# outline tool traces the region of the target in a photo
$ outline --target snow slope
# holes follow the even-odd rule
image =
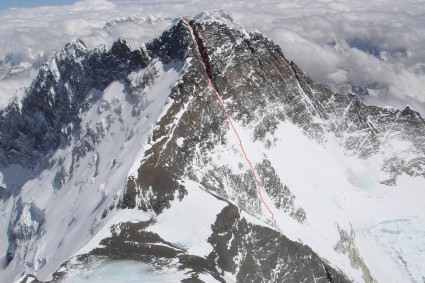
[[[417,200],[425,199],[425,179],[402,174],[394,187],[380,183],[389,177],[380,169],[380,155],[367,160],[347,155],[330,133],[326,138],[327,142],[320,144],[306,136],[299,127],[288,122],[280,124],[275,132],[270,138],[275,140],[273,146],[267,149],[261,141],[253,142],[248,130],[237,124],[238,131],[243,139],[246,152],[255,165],[261,164],[262,159],[268,159],[276,170],[277,175],[295,196],[295,205],[303,208],[306,213],[306,221],[301,223],[292,217],[285,211],[271,205],[276,221],[262,208],[262,212],[254,214],[256,218],[268,223],[292,240],[301,242],[309,246],[322,257],[345,272],[356,282],[364,282],[369,275],[379,282],[422,282],[425,271],[425,255],[423,248],[425,244],[425,210],[422,202]],[[223,166],[227,166],[235,173],[248,170],[238,147],[238,141],[232,133],[228,132],[226,146],[216,146],[209,156],[211,168]],[[228,195],[237,203],[244,199],[244,195],[236,195],[230,184],[224,185]],[[261,206],[258,201],[253,200],[252,207],[247,206],[248,211],[255,211],[255,207]],[[209,167],[197,171],[199,177],[208,175]],[[263,192],[268,204],[274,204],[270,196]],[[360,266],[367,266],[367,271]]]
[[[21,229],[43,229],[42,236],[24,238],[27,249],[16,257],[25,262],[24,266],[9,266],[7,270],[16,269],[13,273],[0,270],[1,281],[12,281],[13,277],[24,271],[34,271],[38,278],[45,280],[50,278],[51,274],[60,264],[86,244],[97,232],[108,218],[106,214],[117,206],[131,168],[134,162],[140,162],[139,152],[143,152],[142,146],[149,135],[155,122],[168,107],[170,90],[180,75],[181,63],[173,62],[164,66],[160,61],[154,60],[149,67],[132,76],[137,77],[152,69],[156,70],[156,82],[147,93],[143,106],[143,115],[134,115],[133,105],[128,103],[122,82],[114,82],[102,92],[94,89],[88,97],[96,97],[95,101],[86,112],[81,113],[82,124],[85,131],[97,131],[101,140],[94,152],[90,152],[75,164],[71,154],[75,144],[74,140],[69,148],[58,150],[52,159],[61,161],[57,167],[42,172],[39,178],[29,180],[22,186],[20,196],[21,202],[30,204],[45,215],[45,219],[34,220],[34,215],[25,210],[21,215],[15,215],[17,219],[27,218]],[[15,204],[10,202],[3,203],[3,218],[8,219]],[[0,221],[2,237],[7,237],[8,221]],[[8,241],[1,241],[0,250],[5,255],[8,247]],[[58,191],[54,185],[56,178],[63,184]],[[6,184],[2,184],[8,189],[17,185],[12,181]],[[14,168],[18,175],[29,175],[25,171]]]
[[[212,251],[212,247],[207,241],[208,237],[212,234],[211,225],[215,222],[217,214],[225,207],[227,203],[202,190],[200,185],[187,180],[185,183],[188,193],[182,201],[176,199],[168,210],[158,216],[151,212],[145,212],[135,209],[118,210],[115,214],[93,238],[90,242],[77,252],[74,256],[87,253],[98,247],[101,240],[111,236],[111,230],[113,226],[121,223],[130,222],[136,223],[142,221],[154,220],[154,224],[148,227],[147,231],[156,233],[163,239],[187,251],[192,255],[206,256]],[[68,275],[62,280],[67,283],[86,282],[132,282],[143,279],[143,282],[175,282],[186,278],[188,270],[180,270],[172,266],[160,269],[152,265],[135,261],[110,261],[106,260],[93,263],[90,267],[82,266],[68,270]],[[205,273],[202,279],[206,282],[218,282],[213,278]]]
[[[417,200],[425,199],[425,180],[404,174],[399,179],[396,186],[381,185],[382,173],[377,162],[374,158],[363,160],[353,156],[347,156],[330,135],[324,146],[307,138],[298,127],[288,123],[279,126],[274,136],[280,138],[272,148],[259,150],[271,161],[279,176],[295,195],[297,204],[305,209],[307,217],[306,224],[301,224],[281,212],[277,212],[277,227],[286,235],[294,240],[298,239],[311,247],[322,256],[331,262],[336,263],[344,270],[351,270],[351,263],[342,257],[339,250],[334,250],[341,238],[339,230],[343,229],[353,236],[353,241],[371,274],[378,282],[422,282],[425,269],[425,255],[423,248],[425,244],[425,210],[422,202]],[[355,273],[351,274],[356,281],[362,281],[362,277]],[[258,149],[262,145],[257,143]]]
[[[320,144],[289,119],[278,120],[272,132],[268,127],[264,138],[255,137],[251,126],[262,121],[260,115],[248,123],[231,112],[236,132],[244,142],[244,150],[255,168],[260,168],[265,161],[269,162],[279,182],[289,189],[279,192],[284,197],[294,196],[292,205],[276,207],[276,197],[268,193],[267,180],[274,175],[261,173],[264,199],[275,216],[273,220],[257,195],[250,194],[253,183],[250,169],[240,148],[240,141],[227,124],[221,124],[219,139],[210,139],[215,144],[206,150],[202,143],[193,136],[179,136],[182,117],[195,109],[197,99],[206,101],[214,95],[203,80],[207,77],[196,68],[193,56],[184,62],[169,61],[168,65],[154,58],[146,69],[129,74],[127,86],[121,81],[114,81],[103,91],[91,89],[85,106],[80,112],[82,140],[71,139],[69,147],[59,148],[52,158],[52,166],[43,171],[35,168],[31,173],[17,166],[3,168],[0,177],[0,184],[11,192],[20,189],[20,196],[0,201],[1,216],[0,231],[2,237],[10,237],[10,228],[22,247],[6,270],[0,269],[0,280],[12,281],[24,273],[32,273],[42,280],[50,280],[54,271],[65,261],[87,253],[100,246],[101,240],[110,237],[117,224],[152,221],[145,231],[155,233],[168,243],[168,247],[185,250],[191,255],[207,257],[214,248],[208,241],[218,214],[230,203],[237,205],[243,220],[273,229],[292,240],[308,245],[331,266],[341,270],[354,282],[370,282],[374,279],[380,282],[422,282],[425,274],[425,211],[421,202],[425,195],[425,179],[402,172],[396,177],[382,170],[382,161],[396,151],[405,154],[403,161],[421,158],[423,153],[409,150],[414,144],[394,135],[384,140],[379,152],[363,158],[343,149],[341,140],[352,138],[348,134],[339,140],[333,133],[324,131]],[[173,200],[156,215],[148,206],[148,212],[119,208],[128,178],[138,176],[142,163],[155,155],[156,151],[146,152],[159,144],[163,144],[155,165],[167,167],[174,162],[173,158],[185,150],[195,152],[192,162],[178,164],[187,175],[175,181],[186,189],[187,193],[181,200],[176,190]],[[121,280],[129,282],[141,277],[151,280],[168,281],[184,277],[184,270],[177,270],[174,265],[155,273],[150,265],[142,264],[139,269],[133,261],[112,262],[105,260],[88,267],[70,269],[66,282],[84,282],[86,277],[102,280]],[[192,70],[196,78],[188,82],[193,95],[177,101],[170,98],[171,88],[177,85]],[[314,115],[314,104],[302,88],[297,77],[297,84],[290,90],[300,95],[306,113],[311,114],[319,126],[326,123]],[[209,123],[208,118],[225,117],[218,104],[202,113],[208,135],[215,130]],[[81,148],[85,143],[94,148],[79,159],[74,158],[73,151]],[[138,104],[131,103],[128,86],[140,92],[142,101]],[[181,106],[167,123],[158,126],[172,106]],[[223,99],[226,109],[239,110],[234,98]],[[10,247],[5,240],[0,245],[0,252],[5,255]],[[151,185],[143,197],[156,199]],[[161,127],[167,129],[155,140],[152,133]],[[172,153],[162,165],[160,158],[162,152]],[[235,281],[236,274],[223,273],[229,281]],[[186,119],[197,129],[205,126]],[[139,194],[134,201],[139,204],[145,201]],[[385,185],[390,178],[396,178],[393,186]],[[302,209],[304,217],[298,217],[293,212]],[[126,276],[114,277],[117,270]],[[187,149],[191,142],[197,142],[195,147]],[[202,273],[206,281],[215,280]],[[248,40],[251,34],[244,34],[244,40]],[[169,144],[173,151],[164,151]],[[205,135],[204,140],[217,137]],[[145,84],[145,78],[151,81]]]

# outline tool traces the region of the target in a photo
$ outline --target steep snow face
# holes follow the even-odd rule
[[[176,197],[170,208],[158,216],[154,213],[131,209],[118,210],[88,244],[78,251],[74,256],[86,254],[97,248],[102,247],[101,241],[112,236],[120,231],[120,224],[124,222],[137,223],[150,221],[154,223],[146,229],[146,233],[155,233],[167,242],[163,243],[148,242],[150,246],[167,247],[178,251],[185,250],[193,257],[205,257],[214,249],[207,239],[213,234],[212,226],[215,222],[216,217],[227,204],[224,200],[220,200],[201,189],[199,184],[192,182],[183,182],[188,191],[186,197],[181,201]],[[176,258],[169,262],[167,266],[160,268],[154,263],[143,263],[139,261],[119,260],[115,261],[101,260],[96,260],[87,266],[80,267],[77,263],[68,269],[64,267],[61,269],[68,272],[61,282],[88,282],[86,278],[90,278],[91,282],[133,282],[132,280],[140,280],[156,282],[175,282],[187,278],[187,274],[192,270],[188,268],[178,268],[178,259]],[[206,282],[219,282],[212,276],[204,273],[200,278]],[[127,241],[134,240],[137,244],[137,239],[128,239]]]
[[[156,157],[157,164],[164,162],[174,174],[182,174],[202,184],[207,189],[235,203],[242,209],[269,223],[292,239],[302,241],[334,265],[340,267],[353,281],[387,280],[395,277],[402,281],[420,281],[423,268],[416,263],[422,252],[411,251],[401,236],[396,242],[407,251],[403,256],[394,248],[387,248],[380,239],[386,238],[385,229],[369,228],[415,215],[419,222],[424,222],[424,213],[418,201],[405,208],[404,204],[423,197],[423,162],[424,150],[423,143],[424,121],[418,114],[408,108],[398,111],[364,106],[355,97],[337,95],[315,84],[292,63],[287,62],[276,46],[259,34],[250,34],[232,29],[221,23],[207,20],[194,22],[195,33],[192,48],[205,53],[204,58],[194,52],[199,61],[206,58],[208,66],[202,66],[203,80],[187,92],[192,94],[183,108],[191,113],[190,121],[199,121],[201,128],[188,130],[187,115],[183,115],[173,126],[173,130],[158,133],[157,151],[175,153],[174,161],[163,154]],[[226,120],[226,116],[208,85],[208,69],[213,84],[223,98],[248,155],[259,173],[266,201],[274,206],[277,222],[271,220],[259,198],[252,177],[235,136]],[[150,172],[148,165],[142,165],[137,185],[146,186],[143,172]],[[185,167],[182,171],[172,169],[180,155],[184,155]],[[423,246],[422,239],[416,235],[408,234],[416,246]],[[372,250],[380,250],[382,261],[378,265]],[[176,143],[159,143],[164,135],[169,140],[172,134]],[[392,272],[385,272],[381,266],[392,266]],[[202,117],[196,117],[196,111],[202,111]],[[417,225],[421,236],[422,225]],[[147,202],[144,206],[156,206]],[[192,141],[185,138],[193,135]],[[412,172],[410,164],[416,168]]]
[[[418,199],[424,198],[423,158],[425,154],[422,135],[425,123],[419,115],[408,108],[402,111],[393,111],[363,106],[351,96],[338,96],[314,84],[293,64],[289,64],[268,41],[257,34],[247,34],[208,21],[194,25],[208,58],[214,84],[224,97],[228,97],[225,102],[244,141],[246,150],[259,172],[268,200],[275,205],[274,209],[277,221],[273,225],[291,239],[300,241],[308,245],[330,262],[341,268],[355,281],[369,281],[373,278],[383,282],[390,280],[421,282],[425,266],[417,263],[425,259],[420,247],[424,244],[422,237],[425,220],[425,211]],[[237,149],[237,139],[226,135],[223,143],[216,145],[211,155],[207,153],[208,167],[196,173],[199,179],[205,179],[219,168],[227,168],[232,174],[241,176],[246,169]],[[248,198],[249,202],[239,193],[234,181],[225,174],[218,173],[215,178],[221,182],[222,189],[211,187],[221,195],[234,199],[237,204],[267,222],[263,207],[253,193]],[[280,184],[280,191],[276,192],[276,183]],[[397,224],[407,229],[394,228]],[[417,246],[418,250],[411,249],[411,245]],[[409,170],[411,164],[417,169]],[[289,201],[291,193],[295,199]]]
[[[107,269],[115,270],[125,265],[132,274],[134,260],[143,262],[143,269],[135,277],[144,276],[151,268],[162,271],[156,279],[167,281],[170,274],[182,280],[276,282],[346,281],[367,282],[391,280],[421,282],[425,269],[423,256],[425,212],[418,200],[425,198],[425,121],[409,107],[401,111],[365,106],[354,97],[335,94],[312,81],[292,62],[287,61],[278,46],[258,33],[250,33],[227,26],[228,19],[221,20],[200,15],[190,22],[178,21],[160,37],[133,51],[123,39],[113,45],[110,51],[98,49],[90,52],[80,40],[75,40],[42,69],[28,96],[38,109],[34,113],[25,99],[10,106],[5,115],[29,113],[43,122],[19,121],[18,125],[38,125],[42,134],[23,131],[34,143],[42,137],[56,142],[57,151],[35,146],[1,136],[2,183],[9,191],[2,192],[0,232],[10,241],[0,245],[10,263],[0,274],[6,280],[32,273],[40,279],[67,280],[74,283],[81,276],[98,276]],[[56,105],[60,111],[78,114],[78,119],[63,118],[54,110]],[[61,135],[43,133],[60,125]],[[249,162],[255,171],[262,186],[256,186]],[[39,167],[24,170],[25,159]],[[0,127],[10,128],[6,118],[0,122]],[[264,203],[269,206],[275,217],[271,217]],[[211,89],[218,91],[219,101]],[[258,189],[265,198],[261,202]],[[80,269],[85,264],[90,270]]]
[[[221,262],[220,244],[215,243],[211,252],[209,244],[197,245],[199,237],[210,243],[220,236],[205,237],[210,231],[198,234],[190,229],[170,229],[184,218],[186,224],[199,219],[180,209],[190,204],[197,194],[190,191],[194,184],[233,203],[263,226],[268,226],[291,239],[307,245],[333,266],[339,269],[355,282],[387,281],[391,280],[421,282],[424,268],[422,252],[425,214],[418,200],[424,198],[423,157],[423,137],[416,134],[424,131],[424,121],[418,114],[407,108],[402,111],[388,110],[365,106],[352,96],[340,96],[318,86],[302,73],[295,64],[288,62],[274,44],[260,35],[232,29],[222,23],[209,19],[192,23],[199,39],[198,43],[186,25],[186,34],[191,38],[185,74],[179,82],[167,113],[162,116],[146,144],[140,167],[134,168],[127,184],[126,205],[157,213],[156,223],[145,229],[171,244],[197,256],[209,258],[213,255],[217,257],[216,266],[236,280],[250,275],[246,268],[251,249],[256,249],[260,243],[258,239],[251,239],[252,246],[238,239],[238,232],[223,231],[229,255],[237,251],[231,261],[235,265],[227,266]],[[211,71],[211,82],[221,96],[249,158],[258,173],[262,186],[264,198],[276,217],[273,221],[261,201],[243,152],[222,108],[208,85],[208,67]],[[272,262],[276,268],[260,278],[282,278],[280,273],[286,266],[278,260]],[[301,281],[320,278],[320,273],[314,273],[302,276]],[[219,210],[211,209],[211,213],[202,212],[202,217],[213,219]],[[196,197],[198,203],[205,203],[207,198],[204,192]],[[198,50],[206,52],[206,67]],[[247,220],[243,216],[241,221],[230,222],[236,227]],[[156,42],[166,45],[169,34]]]
[[[199,188],[199,184],[192,181],[182,183],[188,192],[186,197],[182,201],[176,200],[170,204],[172,206],[157,217],[155,225],[146,230],[156,233],[163,239],[186,249],[192,255],[207,257],[212,251],[213,247],[208,243],[208,239],[213,232],[211,228],[215,221],[217,216],[228,203],[218,200]]]
[[[137,85],[139,91],[144,91],[139,102],[135,103],[121,81],[113,81],[103,92],[95,89],[90,91],[85,108],[79,115],[81,128],[78,139],[76,134],[71,140],[69,146],[58,149],[51,159],[51,167],[41,171],[38,178],[28,180],[21,184],[18,195],[2,201],[4,212],[1,223],[2,238],[11,240],[11,244],[1,241],[1,250],[3,254],[15,244],[14,258],[6,270],[0,271],[5,281],[12,280],[14,274],[34,272],[40,280],[49,279],[52,272],[71,255],[88,242],[108,218],[110,212],[114,213],[121,197],[130,169],[137,160],[143,144],[149,135],[155,122],[168,107],[170,91],[180,75],[182,63],[172,62],[166,64],[154,59],[147,68],[131,73],[128,78],[133,85]],[[15,165],[15,175],[29,175],[24,169],[18,171]],[[8,173],[10,169],[2,168],[3,175]],[[14,183],[4,185],[8,190]],[[14,220],[9,224],[7,220],[10,216]],[[151,81],[147,82],[145,78],[149,77]],[[10,224],[13,231],[7,229]],[[8,273],[14,269],[13,274]]]
[[[370,272],[371,276],[380,282],[387,282],[392,280],[405,282],[412,281],[420,283],[425,266],[421,264],[425,258],[421,250],[425,243],[423,238],[425,214],[422,204],[416,200],[425,197],[425,180],[403,173],[396,185],[391,187],[380,183],[382,174],[379,165],[379,158],[375,157],[365,160],[352,156],[347,156],[330,135],[326,144],[318,144],[305,136],[299,128],[289,123],[283,123],[277,127],[275,145],[268,149],[263,148],[261,152],[269,159],[277,174],[295,195],[297,204],[304,208],[307,216],[305,223],[300,224],[283,213],[278,213],[277,224],[282,232],[292,239],[299,239],[331,262],[337,263],[344,270],[350,270],[350,266],[357,260],[362,260]],[[364,281],[364,273],[360,276],[353,274],[354,281]],[[355,259],[354,254],[350,254],[350,249],[356,249],[359,257]],[[342,231],[346,232],[349,239],[344,239]],[[344,258],[343,254],[348,255],[348,260]],[[412,249],[413,245],[418,249]]]
[[[425,211],[418,200],[424,197],[423,159],[425,155],[423,144],[424,121],[418,114],[408,108],[401,111],[388,110],[364,106],[353,97],[336,95],[316,85],[292,63],[287,62],[274,45],[260,35],[244,33],[210,21],[193,23],[203,48],[206,54],[213,83],[221,94],[243,140],[247,152],[258,171],[269,203],[273,203],[276,222],[270,221],[253,189],[248,189],[250,181],[245,177],[247,170],[237,146],[238,140],[228,133],[222,137],[223,142],[215,145],[213,150],[206,154],[201,150],[197,154],[206,156],[207,164],[200,166],[203,161],[198,159],[196,177],[210,184],[209,188],[224,197],[232,199],[241,207],[264,221],[268,221],[292,240],[300,240],[326,259],[343,270],[353,281],[392,280],[421,282],[425,266],[417,263],[425,259],[420,247],[424,244],[422,237],[425,220]],[[237,184],[239,179],[247,182],[242,194]],[[398,225],[407,227],[405,231],[393,227]],[[211,180],[211,175],[220,183],[215,185]],[[417,246],[418,250],[411,249],[411,245]],[[410,164],[417,169],[411,171]]]

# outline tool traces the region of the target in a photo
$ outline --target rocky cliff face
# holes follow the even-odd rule
[[[325,156],[327,147],[336,147],[348,164],[372,164],[377,176],[373,185],[375,196],[391,186],[399,189],[398,178],[413,178],[418,185],[425,179],[425,122],[418,113],[407,107],[403,111],[363,105],[355,96],[336,94],[315,83],[293,63],[285,58],[280,47],[259,33],[251,33],[234,27],[227,15],[200,15],[188,22],[180,19],[160,37],[133,51],[124,40],[119,40],[107,51],[104,47],[89,51],[81,40],[75,38],[48,63],[44,66],[22,100],[17,100],[1,111],[0,126],[0,163],[4,183],[11,195],[3,193],[1,231],[10,241],[1,247],[5,254],[4,279],[24,275],[25,280],[36,276],[41,280],[65,281],[83,264],[93,266],[106,260],[136,260],[153,266],[155,270],[184,270],[181,282],[200,282],[204,280],[248,282],[336,282],[360,281],[373,282],[380,270],[367,264],[372,261],[365,254],[365,245],[357,246],[356,233],[363,223],[341,207],[337,194],[346,194],[361,204],[361,199],[354,199],[356,192],[367,190],[372,186],[360,175],[361,169],[331,172],[336,182],[326,180],[319,184],[310,168],[319,168],[325,172],[333,157]],[[210,213],[212,217],[191,238],[200,237],[199,243],[183,244],[171,233],[189,228],[173,227],[167,231],[169,214],[173,214],[189,223]],[[272,218],[260,198],[246,156],[247,154],[260,181],[265,200],[277,218]],[[414,282],[417,270],[405,256],[401,273],[407,272]],[[145,214],[139,219],[117,217],[124,211]],[[318,167],[297,167],[299,160],[304,163],[318,163]],[[198,205],[217,203],[209,212]],[[313,150],[301,146],[317,148],[318,156],[308,156]],[[13,178],[12,170],[18,170],[23,176]],[[241,152],[242,140],[247,153]],[[222,106],[211,88],[218,93]],[[235,129],[229,122],[226,109]]]
[[[37,77],[28,90],[25,98],[20,101],[15,100],[9,106],[2,110],[0,126],[1,135],[0,140],[0,151],[1,165],[4,167],[10,164],[18,164],[24,167],[33,167],[38,163],[48,163],[53,152],[60,146],[64,147],[68,145],[72,134],[78,134],[79,127],[81,122],[78,118],[78,114],[83,106],[87,102],[89,91],[93,89],[104,90],[112,81],[124,79],[127,75],[136,69],[147,67],[149,57],[141,50],[131,51],[127,43],[123,40],[117,41],[109,51],[102,48],[89,51],[81,40],[75,39],[69,43],[51,59],[50,63],[42,66]],[[77,127],[71,134],[69,130]]]

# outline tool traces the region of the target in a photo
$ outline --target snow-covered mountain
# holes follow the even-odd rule
[[[425,120],[409,106],[402,110],[363,105],[355,95],[339,95],[314,82],[293,63],[285,58],[280,47],[259,33],[248,32],[235,25],[229,16],[220,12],[215,14],[201,14],[191,19],[180,18],[159,37],[134,50],[123,38],[115,42],[110,49],[99,47],[90,51],[78,37],[72,40],[39,70],[39,74],[25,94],[1,110],[0,129],[0,222],[2,266],[0,276],[1,282],[131,282],[138,279],[159,282],[423,282],[425,277],[425,210],[422,202],[425,196]]]

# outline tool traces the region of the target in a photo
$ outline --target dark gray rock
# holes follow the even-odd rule
[[[213,252],[205,258],[192,255],[144,229],[153,223],[121,223],[118,232],[102,242],[103,247],[79,258],[83,262],[106,258],[114,260],[133,259],[151,263],[161,269],[177,257],[179,267],[192,270],[184,282],[198,282],[200,273],[209,273],[220,282],[224,282],[224,270],[234,274],[240,282],[348,282],[343,272],[333,268],[308,247],[290,240],[274,229],[259,225],[255,225],[240,217],[240,209],[260,218],[262,209],[251,170],[246,169],[235,172],[228,164],[215,165],[210,154],[223,147],[230,154],[234,153],[229,145],[228,134],[231,130],[224,112],[210,88],[208,78],[222,97],[233,121],[251,130],[255,140],[268,148],[275,146],[272,137],[280,123],[287,121],[301,128],[305,135],[322,144],[330,134],[335,137],[347,154],[367,158],[382,151],[389,137],[412,144],[411,150],[423,156],[425,150],[425,122],[419,114],[408,107],[401,111],[364,105],[355,95],[339,95],[314,82],[294,63],[287,60],[279,46],[259,33],[249,33],[231,27],[215,19],[200,16],[191,21],[195,34],[195,39],[186,24],[180,20],[160,36],[137,50],[132,50],[123,39],[116,41],[110,50],[99,48],[91,51],[77,38],[57,53],[50,64],[43,65],[37,77],[21,101],[16,100],[0,112],[0,167],[12,164],[33,167],[37,164],[48,164],[49,158],[57,148],[68,146],[72,136],[78,142],[72,153],[75,160],[91,151],[95,151],[97,143],[102,139],[102,129],[85,128],[80,123],[78,113],[86,110],[100,97],[87,95],[92,89],[103,90],[112,82],[118,80],[125,81],[132,71],[145,68],[152,59],[158,59],[165,63],[180,61],[187,63],[181,78],[170,91],[171,105],[154,127],[148,142],[150,146],[136,175],[128,178],[121,206],[125,208],[137,208],[159,214],[169,207],[175,198],[183,199],[188,192],[180,181],[184,179],[194,180],[220,199],[229,200],[238,205],[229,204],[217,217],[209,242],[213,245]],[[270,162],[265,158],[255,166],[274,205],[301,223],[309,217],[301,207],[295,207],[295,195],[278,175]],[[401,150],[394,149],[383,162],[382,169],[395,177],[402,172],[424,176],[423,166],[423,160],[404,160]],[[32,207],[30,214],[36,225],[26,228],[12,223],[10,237],[10,259],[20,239],[37,237],[37,230],[43,227],[43,212]],[[155,70],[149,70],[140,83],[126,85],[128,99],[137,105],[141,88],[155,83]],[[53,180],[54,188],[59,189],[70,173],[60,169]],[[177,144],[176,139],[184,137],[184,144]],[[133,110],[136,116],[144,109]]]
[[[110,50],[99,48],[91,51],[87,49],[83,42],[75,38],[62,49],[58,51],[50,63],[46,63],[41,67],[38,75],[26,92],[25,96],[20,100],[15,99],[5,108],[0,111],[0,167],[12,164],[18,164],[24,167],[31,168],[38,163],[45,164],[59,146],[66,146],[69,142],[72,135],[78,135],[80,125],[78,115],[79,111],[88,103],[88,94],[91,89],[104,90],[112,81],[125,79],[129,73],[137,69],[145,68],[150,60],[148,56],[142,49],[131,50],[127,42],[121,39],[114,43]],[[73,133],[67,132],[67,128],[73,128]]]

